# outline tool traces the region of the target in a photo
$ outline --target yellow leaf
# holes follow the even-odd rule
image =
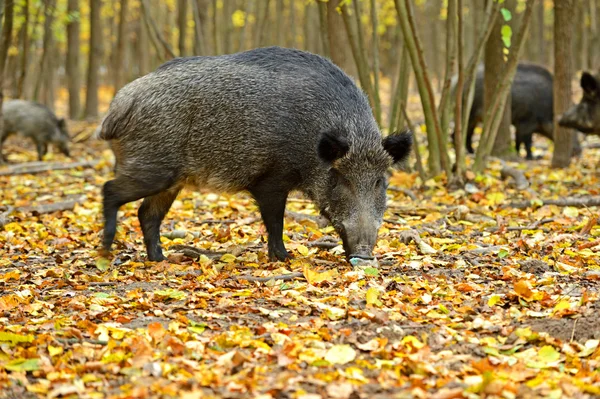
[[[562,310],[566,310],[570,309],[570,302],[567,300],[563,300],[561,301],[555,305],[554,310],[554,312],[558,312]]]
[[[371,305],[375,306],[380,307],[384,304],[378,299],[379,294],[379,290],[373,287],[372,287],[367,290],[366,297],[366,301],[367,305]]]
[[[501,301],[501,297],[499,295],[495,294],[491,296],[490,297],[488,301],[488,306],[492,307],[493,306],[497,304]]]
[[[573,207],[565,207],[563,210],[563,214],[568,217],[573,218],[577,218],[579,215],[579,211],[577,208]]]
[[[223,262],[228,263],[232,263],[236,261],[236,256],[235,256],[231,254],[225,254],[219,259]]]
[[[557,361],[560,357],[560,353],[555,350],[552,346],[547,345],[543,347],[542,347],[538,353],[538,358],[543,361],[548,363]]]
[[[349,345],[343,344],[345,345],[335,345],[329,350],[325,356],[325,360],[332,364],[344,364],[348,363],[352,361],[356,358],[356,353],[354,349]]]
[[[98,259],[97,258],[96,265],[97,269],[103,272],[107,270],[109,270],[108,269],[110,265],[110,261],[106,258],[102,257]]]
[[[304,256],[308,256],[309,252],[308,248],[306,246],[302,245],[298,245],[297,250],[300,254]]]
[[[57,347],[50,345],[48,347],[48,351],[51,357],[62,354],[63,352],[63,347],[57,346],[59,347]]]
[[[320,282],[332,280],[338,273],[336,269],[333,269],[320,273],[311,269],[309,265],[303,265],[303,273],[308,283],[312,285],[322,283]]]
[[[6,342],[9,341],[14,345],[18,343],[29,343],[33,342],[35,336],[31,335],[22,335],[14,333],[3,331],[1,332],[0,333],[0,342],[2,341]]]
[[[411,346],[416,349],[420,349],[424,347],[426,345],[425,344],[421,342],[415,337],[411,335],[407,335],[402,339],[401,343],[407,346]]]
[[[486,195],[486,199],[489,201],[490,205],[494,205],[498,204],[503,203],[505,199],[505,195],[504,194],[500,192],[495,192],[497,193],[490,193]]]
[[[39,370],[40,366],[39,363],[39,359],[16,359],[4,364],[4,369],[11,371],[34,371]]]

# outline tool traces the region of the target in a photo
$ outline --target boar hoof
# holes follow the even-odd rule
[[[269,257],[270,261],[285,261],[286,259],[290,259],[293,257],[284,249],[274,249],[269,251]]]
[[[149,252],[148,255],[148,259],[151,261],[155,262],[159,262],[163,261],[167,259],[163,254],[161,249],[159,247],[157,250]]]

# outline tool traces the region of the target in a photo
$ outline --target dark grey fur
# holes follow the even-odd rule
[[[30,138],[35,142],[38,153],[39,161],[47,152],[48,143],[54,145],[64,154],[69,156],[68,144],[70,140],[67,130],[65,119],[58,119],[53,112],[43,105],[33,102],[22,100],[8,100],[3,103],[4,129],[0,134],[0,162],[5,161],[2,151],[2,146],[5,140],[12,134],[19,133],[26,137]]]
[[[526,147],[526,159],[533,159],[532,150],[532,133],[538,133],[553,141],[553,76],[544,66],[526,63],[519,63],[514,80],[511,87],[511,122],[516,130],[516,152],[519,153],[522,143]],[[484,96],[483,89],[484,69],[481,65],[477,72],[474,98],[469,120],[466,140],[468,152],[473,153],[472,138],[476,125],[482,121],[484,116]],[[574,135],[574,153],[579,154],[581,150],[577,137]]]
[[[125,203],[145,197],[138,213],[150,261],[164,259],[159,243],[160,224],[178,193],[186,185],[206,187],[218,192],[249,191],[257,201],[269,235],[268,246],[270,258],[282,260],[288,257],[282,239],[285,204],[289,191],[298,190],[312,198],[342,237],[347,255],[370,257],[385,208],[386,192],[386,171],[393,162],[404,160],[410,151],[412,137],[409,132],[383,139],[364,94],[347,75],[325,58],[298,50],[268,47],[225,56],[179,58],[166,63],[153,72],[127,85],[118,92],[102,125],[100,137],[109,140],[116,157],[116,178],[104,185],[104,250],[109,251],[115,236],[117,209]]]
[[[600,135],[600,74],[595,76],[588,72],[583,72],[580,83],[583,90],[583,96],[579,103],[574,105],[566,112],[562,115],[559,121],[560,125],[578,130],[586,134]]]

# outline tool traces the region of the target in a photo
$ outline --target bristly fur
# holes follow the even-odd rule
[[[320,210],[327,210],[332,219],[348,218],[359,199],[347,197],[345,209],[332,210],[332,187],[336,185],[332,173],[370,194],[393,160],[411,148],[407,140],[396,140],[393,147],[407,146],[403,149],[383,147],[381,135],[365,95],[343,71],[323,57],[302,51],[277,47],[268,47],[222,56],[179,58],[165,63],[155,71],[128,84],[117,93],[102,124],[100,137],[109,140],[115,153],[117,176],[104,187],[105,223],[104,248],[110,248],[116,224],[116,209],[124,203],[146,198],[139,214],[150,259],[162,258],[158,242],[158,226],[178,192],[185,185],[201,186],[221,192],[247,190],[256,198],[269,234],[269,255],[280,260],[287,256],[281,238],[285,201],[290,190],[300,190],[316,201]],[[376,211],[370,210],[373,220],[378,220],[384,209],[379,200]],[[377,192],[377,196],[385,199],[385,192]]]

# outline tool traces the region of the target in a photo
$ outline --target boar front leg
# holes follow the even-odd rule
[[[278,187],[274,187],[267,184],[262,184],[249,190],[258,203],[262,218],[268,233],[268,253],[270,261],[284,261],[292,256],[286,250],[283,241],[283,224],[285,208],[288,192]]]

